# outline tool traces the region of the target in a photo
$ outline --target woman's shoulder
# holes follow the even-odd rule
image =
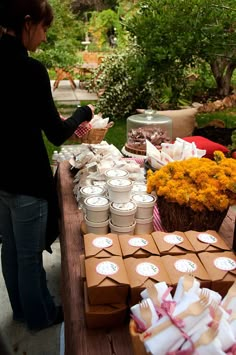
[[[37,71],[37,72],[45,75],[46,74],[47,76],[47,70],[44,64],[42,63],[38,60],[34,58],[29,56],[28,59],[28,64],[33,71]]]

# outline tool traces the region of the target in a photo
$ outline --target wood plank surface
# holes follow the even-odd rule
[[[61,244],[62,280],[62,298],[64,310],[65,324],[65,355],[95,355],[99,354],[106,355],[129,355],[133,354],[131,340],[129,335],[128,324],[117,328],[106,330],[99,329],[95,330],[90,330],[86,328],[84,314],[84,303],[82,283],[81,279],[80,260],[79,256],[83,253],[84,249],[83,242],[80,231],[80,226],[82,219],[82,214],[78,209],[76,200],[73,193],[73,177],[70,171],[70,166],[68,162],[61,162],[59,166],[57,174],[58,180],[58,191],[62,215],[61,236],[60,240]],[[236,209],[230,208],[228,213],[220,228],[219,233],[230,247],[235,243],[235,221]]]
[[[84,316],[84,302],[80,272],[80,261],[79,257],[83,250],[83,243],[80,231],[80,226],[82,215],[78,208],[73,192],[73,178],[69,171],[69,162],[63,162],[59,164],[58,173],[58,190],[62,215],[61,236],[60,240],[61,244],[62,280],[62,300],[64,309],[65,333],[65,355],[95,355],[99,354],[106,355],[129,355],[133,354],[131,340],[129,335],[128,324],[121,327],[106,330],[102,329],[90,330],[86,328]]]

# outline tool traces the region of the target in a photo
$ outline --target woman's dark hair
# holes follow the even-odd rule
[[[47,0],[0,0],[0,24],[1,26],[14,31],[16,35],[21,35],[26,16],[29,15],[32,21],[36,24],[42,22],[46,26],[50,26],[53,20],[53,11],[51,6]]]

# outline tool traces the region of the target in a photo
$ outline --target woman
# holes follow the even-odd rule
[[[58,208],[56,190],[49,161],[42,134],[43,131],[49,141],[58,146],[68,139],[83,121],[88,121],[92,118],[94,109],[92,105],[79,108],[67,120],[62,121],[53,101],[51,91],[50,82],[46,68],[39,62],[28,55],[28,51],[35,51],[41,43],[46,41],[46,33],[53,20],[53,14],[52,9],[47,0],[1,0],[0,25],[4,28],[0,40],[0,75],[1,79],[0,92],[0,145],[2,166],[0,176],[0,233],[3,237],[1,258],[3,274],[13,313],[13,320],[24,321],[30,330],[37,331],[59,323],[63,321],[62,307],[56,307],[47,287],[46,276],[43,266],[42,253],[44,249],[50,250],[50,244],[45,236],[50,236],[52,242],[58,235]],[[17,95],[12,95],[14,90],[17,90]]]

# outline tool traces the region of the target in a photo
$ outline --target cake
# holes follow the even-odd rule
[[[153,113],[152,111],[151,115],[148,110],[146,113],[133,115],[127,118],[127,123],[126,127],[127,133],[127,139],[124,147],[126,154],[146,156],[146,140],[150,141],[157,149],[161,149],[161,143],[167,143],[172,141],[172,120],[168,117]]]
[[[149,140],[156,148],[161,149],[161,143],[164,143],[171,142],[171,137],[169,136],[167,131],[159,127],[155,128],[152,126],[141,126],[143,127],[135,128],[131,129],[128,133],[128,137],[127,142],[125,145],[125,150],[133,154],[141,155],[145,155],[146,153],[146,140]]]

